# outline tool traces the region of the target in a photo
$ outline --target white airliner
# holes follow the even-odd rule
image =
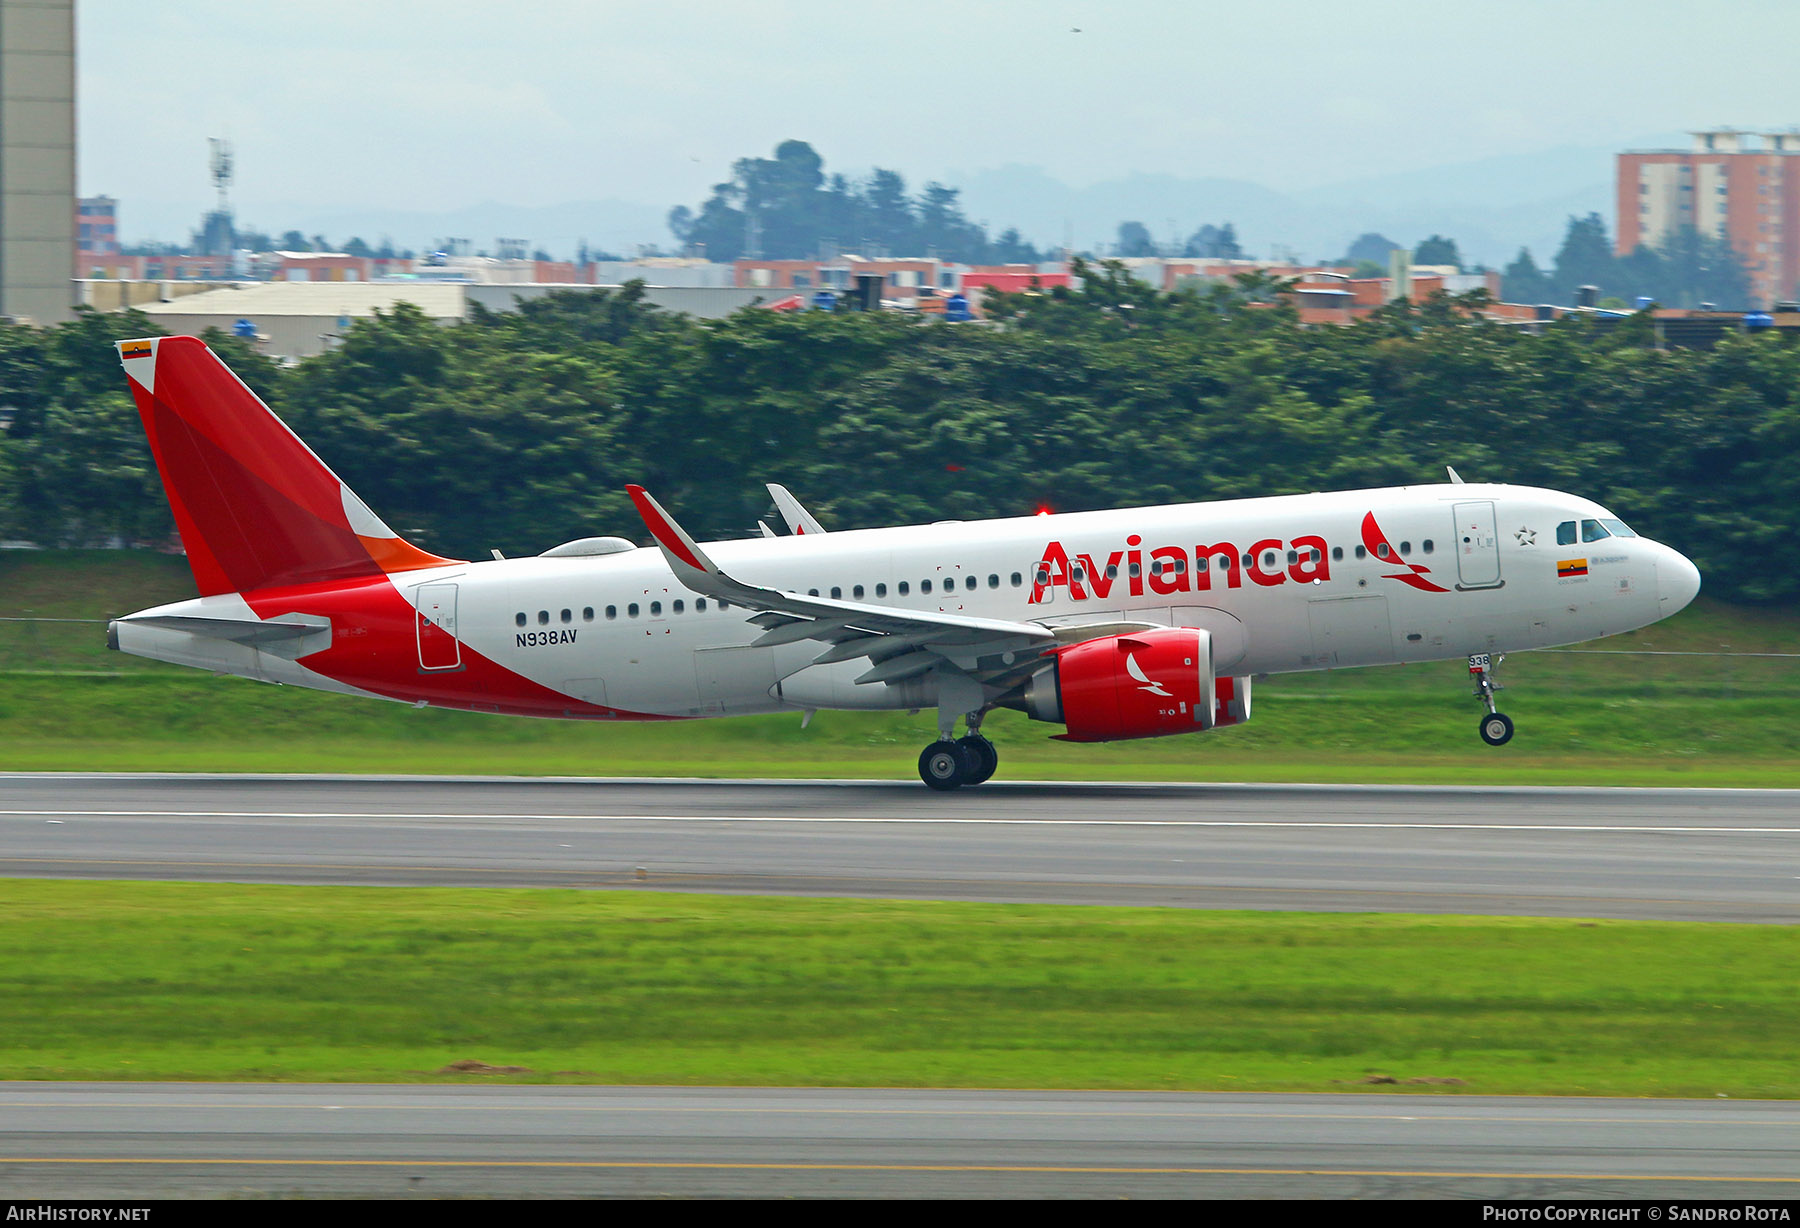
[[[468,562],[433,556],[401,540],[199,340],[177,337],[122,342],[119,347],[201,596],[116,619],[108,637],[123,652],[274,682],[469,711],[594,720],[656,720],[826,709],[937,709],[938,738],[920,755],[920,776],[936,790],[979,784],[994,774],[998,754],[980,731],[985,714],[1002,706],[1066,728],[1057,738],[1087,742],[1204,732],[1247,722],[1254,676],[1467,657],[1487,743],[1508,742],[1514,726],[1495,706],[1492,671],[1504,652],[1580,642],[1645,626],[1685,608],[1701,584],[1696,566],[1672,548],[1638,536],[1595,502],[1555,491],[1495,484],[1444,484],[827,533],[784,487],[770,487],[790,534],[697,544],[642,487],[626,488],[659,548],[640,548],[622,537],[581,538],[531,558]]]

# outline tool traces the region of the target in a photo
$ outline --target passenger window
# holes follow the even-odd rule
[[[1332,552],[1333,561],[1341,561],[1343,558],[1343,548],[1341,547],[1333,547]]]
[[[972,591],[977,588],[977,579],[975,575],[971,574],[965,577],[965,589]]]
[[[909,595],[910,586],[908,581],[898,582],[897,590],[899,596],[905,596]]]
[[[842,591],[840,586],[833,586],[830,591],[831,598],[835,600],[842,598]]]
[[[609,620],[614,620],[617,616],[617,607],[614,605],[610,605],[605,608],[605,617]]]
[[[1117,577],[1118,571],[1117,565],[1109,563],[1105,569],[1106,576],[1109,580]]]
[[[1196,562],[1196,572],[1201,573],[1208,572],[1210,559],[1204,557],[1200,557]]]
[[[1287,560],[1290,565],[1297,564],[1299,560],[1298,552],[1290,549],[1287,553]]]
[[[1275,567],[1277,556],[1274,551],[1265,551],[1263,558],[1263,564],[1265,569]]]
[[[684,600],[678,599],[672,603],[672,612],[675,614],[682,614],[684,611]]]
[[[1425,539],[1422,544],[1423,553],[1430,554],[1434,552],[1434,543],[1432,539]]]
[[[1254,566],[1254,557],[1247,553],[1242,556],[1242,565],[1246,568],[1250,568]]]
[[[1022,586],[1022,574],[1016,571],[1011,574],[1011,585],[1016,588]]]
[[[650,615],[657,616],[662,613],[661,601],[653,601],[650,605]]]
[[[1576,543],[1576,522],[1572,520],[1560,523],[1557,528],[1556,539],[1558,545],[1568,545]]]
[[[697,598],[694,604],[696,613],[701,613],[706,611],[707,607],[707,599],[703,598]]]
[[[1609,531],[1597,520],[1584,518],[1581,522],[1581,538],[1583,542],[1591,542],[1601,540],[1610,536]]]
[[[820,596],[820,591],[816,588],[807,590],[810,596],[816,597]]]
[[[1400,555],[1405,556],[1410,555],[1411,549],[1411,542],[1403,540],[1400,546]]]
[[[583,612],[583,620],[587,622],[593,621],[595,616],[595,611],[593,607],[584,607]]]
[[[1085,570],[1081,565],[1077,565],[1072,568],[1072,579],[1077,582],[1085,581]]]
[[[527,616],[524,612],[518,612],[515,617],[515,622],[517,626],[522,627],[526,626],[528,621]]]
[[[864,595],[864,586],[860,584],[853,586],[852,593],[854,599],[861,599]]]
[[[878,583],[875,587],[875,594],[877,598],[885,598],[887,591],[887,587],[885,583]]]
[[[560,619],[563,624],[570,624],[573,620],[572,609],[565,608],[560,611]]]
[[[639,607],[637,603],[630,603],[627,607],[628,617],[635,618],[639,616]]]
[[[932,593],[932,582],[929,578],[921,581],[921,592],[927,594]]]
[[[1366,558],[1367,552],[1365,546],[1359,545],[1354,548],[1354,554],[1356,559],[1361,560]]]
[[[1142,570],[1141,564],[1134,562],[1129,565],[1128,573],[1131,578],[1140,578]]]
[[[537,617],[538,625],[547,625],[549,621],[549,615],[548,611],[539,611]]]
[[[1000,577],[996,574],[991,573],[988,578],[988,586],[992,589],[997,589],[1000,585]]]
[[[1390,556],[1390,548],[1387,543],[1383,542],[1376,545],[1376,552],[1379,558],[1385,559]]]

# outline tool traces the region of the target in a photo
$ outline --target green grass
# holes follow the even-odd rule
[[[1164,909],[725,897],[652,893],[200,885],[8,880],[0,887],[0,1079],[434,1080],[467,1078],[432,1073],[462,1058],[530,1068],[526,1081],[668,1084],[1100,1087],[1298,1091],[1361,1089],[1370,1076],[1461,1081],[1443,1086],[1482,1093],[1774,1097],[1800,1096],[1800,947],[1786,927],[1507,918],[1225,913]]]
[[[0,553],[0,617],[94,619],[87,623],[0,622],[0,768],[23,770],[390,771],[448,773],[912,778],[917,752],[932,735],[932,715],[820,713],[805,731],[796,716],[635,725],[523,720],[409,707],[223,678],[105,651],[104,618],[192,594],[184,560],[140,552]],[[1517,653],[1503,667],[1504,708],[1520,726],[1513,744],[1495,751],[1477,742],[1465,671],[1459,662],[1269,678],[1255,687],[1255,718],[1248,726],[1210,736],[1075,747],[1048,739],[1058,729],[1001,711],[987,725],[1003,754],[1001,778],[1636,784],[1800,787],[1800,658],[1630,655],[1646,652],[1800,652],[1800,619],[1793,611],[1743,610],[1702,600],[1675,619],[1594,646],[1628,655]]]

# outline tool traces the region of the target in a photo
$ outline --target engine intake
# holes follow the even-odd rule
[[[1024,689],[1021,705],[1031,718],[1068,726],[1060,740],[1095,742],[1173,735],[1244,723],[1250,718],[1250,677],[1213,677],[1211,633],[1201,628],[1167,628],[1089,640],[1058,650],[1049,666],[1033,676]]]

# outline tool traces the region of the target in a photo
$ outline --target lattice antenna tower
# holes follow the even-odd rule
[[[210,173],[218,198],[217,209],[222,215],[229,212],[228,192],[233,178],[233,154],[230,142],[222,138],[209,138],[210,156]]]

